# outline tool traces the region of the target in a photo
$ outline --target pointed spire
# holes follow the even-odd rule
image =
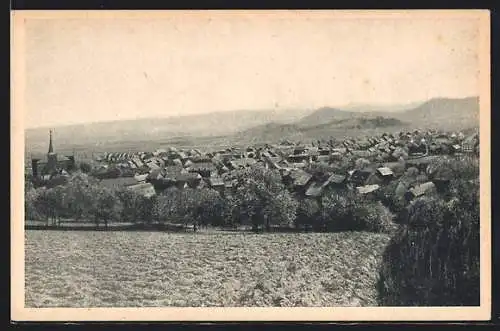
[[[52,133],[52,130],[50,130],[49,133],[50,137],[49,135],[49,148],[48,153],[52,153],[54,152],[53,149]]]

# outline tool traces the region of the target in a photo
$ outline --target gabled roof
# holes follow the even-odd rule
[[[359,187],[356,187],[357,192],[360,194],[365,194],[373,192],[379,189],[379,185],[377,184],[373,184],[375,185],[367,185]]]
[[[190,165],[188,170],[191,171],[198,171],[209,170],[213,170],[215,169],[215,165],[211,162],[198,162]]]
[[[432,182],[427,182],[410,189],[409,191],[414,197],[418,197],[426,194],[433,191],[435,188],[435,184]]]
[[[137,184],[139,182],[133,177],[120,177],[116,178],[110,178],[102,179],[99,184],[109,188],[115,189],[123,187],[125,187]]]
[[[382,176],[391,176],[395,174],[393,172],[390,168],[386,167],[379,167],[381,168],[377,168],[377,172]]]
[[[346,179],[347,175],[333,174],[328,178],[328,181],[332,183],[339,184],[343,183]]]
[[[296,186],[305,186],[311,180],[312,176],[312,175],[300,169],[295,169],[291,170],[289,175],[292,180],[293,180],[293,184]]]
[[[130,186],[129,186],[126,188],[146,197],[150,197],[155,195],[157,193],[156,192],[153,185],[150,183],[142,183]]]
[[[210,186],[215,187],[220,186],[224,186],[224,182],[222,178],[217,176],[218,177],[211,177],[208,179]]]

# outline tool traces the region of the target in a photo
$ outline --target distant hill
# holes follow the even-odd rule
[[[272,122],[281,123],[290,123],[298,120],[310,112],[312,110],[292,109],[270,110],[252,111],[248,110],[220,112],[198,115],[189,115],[166,118],[150,118],[105,122],[60,126],[55,128],[54,136],[56,149],[61,152],[69,153],[73,149],[92,149],[96,151],[109,148],[114,148],[121,143],[133,147],[134,144],[141,144],[147,142],[162,142],[169,145],[170,141],[191,143],[195,138],[227,136],[252,127]],[[28,153],[45,153],[48,147],[48,127],[27,129],[25,134],[26,149]]]
[[[308,126],[293,124],[284,124],[272,123],[255,127],[244,131],[234,136],[234,141],[241,143],[245,141],[249,143],[276,142],[285,139],[293,141],[310,140],[333,137],[340,138],[346,136],[382,133],[388,129],[394,129],[388,131],[395,131],[407,126],[407,124],[397,119],[373,116],[358,118],[350,117],[332,121],[324,124]]]
[[[449,130],[459,130],[479,126],[479,99],[475,97],[459,99],[437,98],[419,104],[413,109],[401,110],[402,105],[397,105],[386,112],[377,107],[377,111],[363,111],[370,105],[350,105],[357,110],[349,110],[327,107],[314,110],[303,109],[269,110],[253,111],[249,110],[218,112],[200,115],[189,115],[176,117],[140,119],[73,125],[56,127],[54,134],[56,152],[62,153],[85,152],[150,150],[167,146],[211,146],[237,144],[245,144],[255,142],[275,142],[285,138],[296,140],[315,139],[323,137],[367,135],[376,134],[382,131],[398,131],[402,129],[421,128],[429,128]],[[25,130],[26,154],[46,153],[48,146],[48,128],[35,128]]]
[[[419,106],[424,103],[423,101],[421,102],[416,102],[400,104],[379,104],[357,103],[352,103],[339,108],[343,110],[361,112],[399,112],[415,108]]]
[[[368,118],[378,116],[389,118],[394,118],[409,124],[413,127],[450,129],[455,130],[466,128],[479,122],[479,101],[478,97],[470,97],[461,99],[436,98],[420,104],[414,108],[401,111],[348,111],[335,108],[325,107],[319,109],[306,116],[296,123],[301,126],[313,126],[331,122],[337,120]]]
[[[431,127],[450,130],[460,130],[474,126],[479,126],[479,97],[467,97],[469,98],[458,99],[440,98],[432,99],[415,108],[394,115],[401,120],[410,123],[414,126],[424,128]]]

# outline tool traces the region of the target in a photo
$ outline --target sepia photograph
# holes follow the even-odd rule
[[[185,11],[12,11],[12,180],[12,316],[22,320],[249,320],[416,320],[425,319],[464,320],[489,319],[491,301],[490,184],[490,30],[488,10],[363,11],[277,11]]]

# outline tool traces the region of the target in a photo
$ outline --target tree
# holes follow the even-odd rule
[[[237,203],[237,208],[234,209],[238,215],[241,223],[251,224],[254,231],[257,231],[262,225],[269,231],[272,225],[291,225],[295,218],[297,204],[286,189],[281,181],[281,177],[278,171],[258,167],[241,170],[236,175],[238,184],[234,198]]]
[[[76,173],[71,176],[65,189],[65,204],[68,210],[75,219],[77,221],[83,218],[90,216],[90,211],[94,202],[95,197],[93,194],[93,187],[97,185],[97,183],[87,175],[83,173]]]
[[[97,227],[98,225],[99,227],[100,221],[104,221],[105,228],[107,229],[109,221],[114,220],[120,215],[120,209],[121,205],[114,191],[106,187],[102,187],[94,186],[92,189],[92,194],[94,194],[95,199],[92,208],[92,214]]]
[[[92,172],[92,168],[91,164],[81,161],[83,162],[80,162],[79,168],[81,172],[87,174]]]
[[[38,193],[37,189],[32,188],[31,189],[25,190],[25,219],[28,220],[36,220],[40,217],[36,204]]]
[[[479,186],[467,181],[455,184],[460,193],[448,201],[441,198],[420,198],[413,202],[408,208],[406,225],[393,238],[384,255],[380,276],[379,291],[381,305],[429,306],[479,305]]]
[[[295,224],[297,228],[304,227],[313,227],[317,226],[316,222],[317,223],[320,216],[320,207],[317,201],[312,199],[300,199],[298,203],[296,221],[295,219]]]

